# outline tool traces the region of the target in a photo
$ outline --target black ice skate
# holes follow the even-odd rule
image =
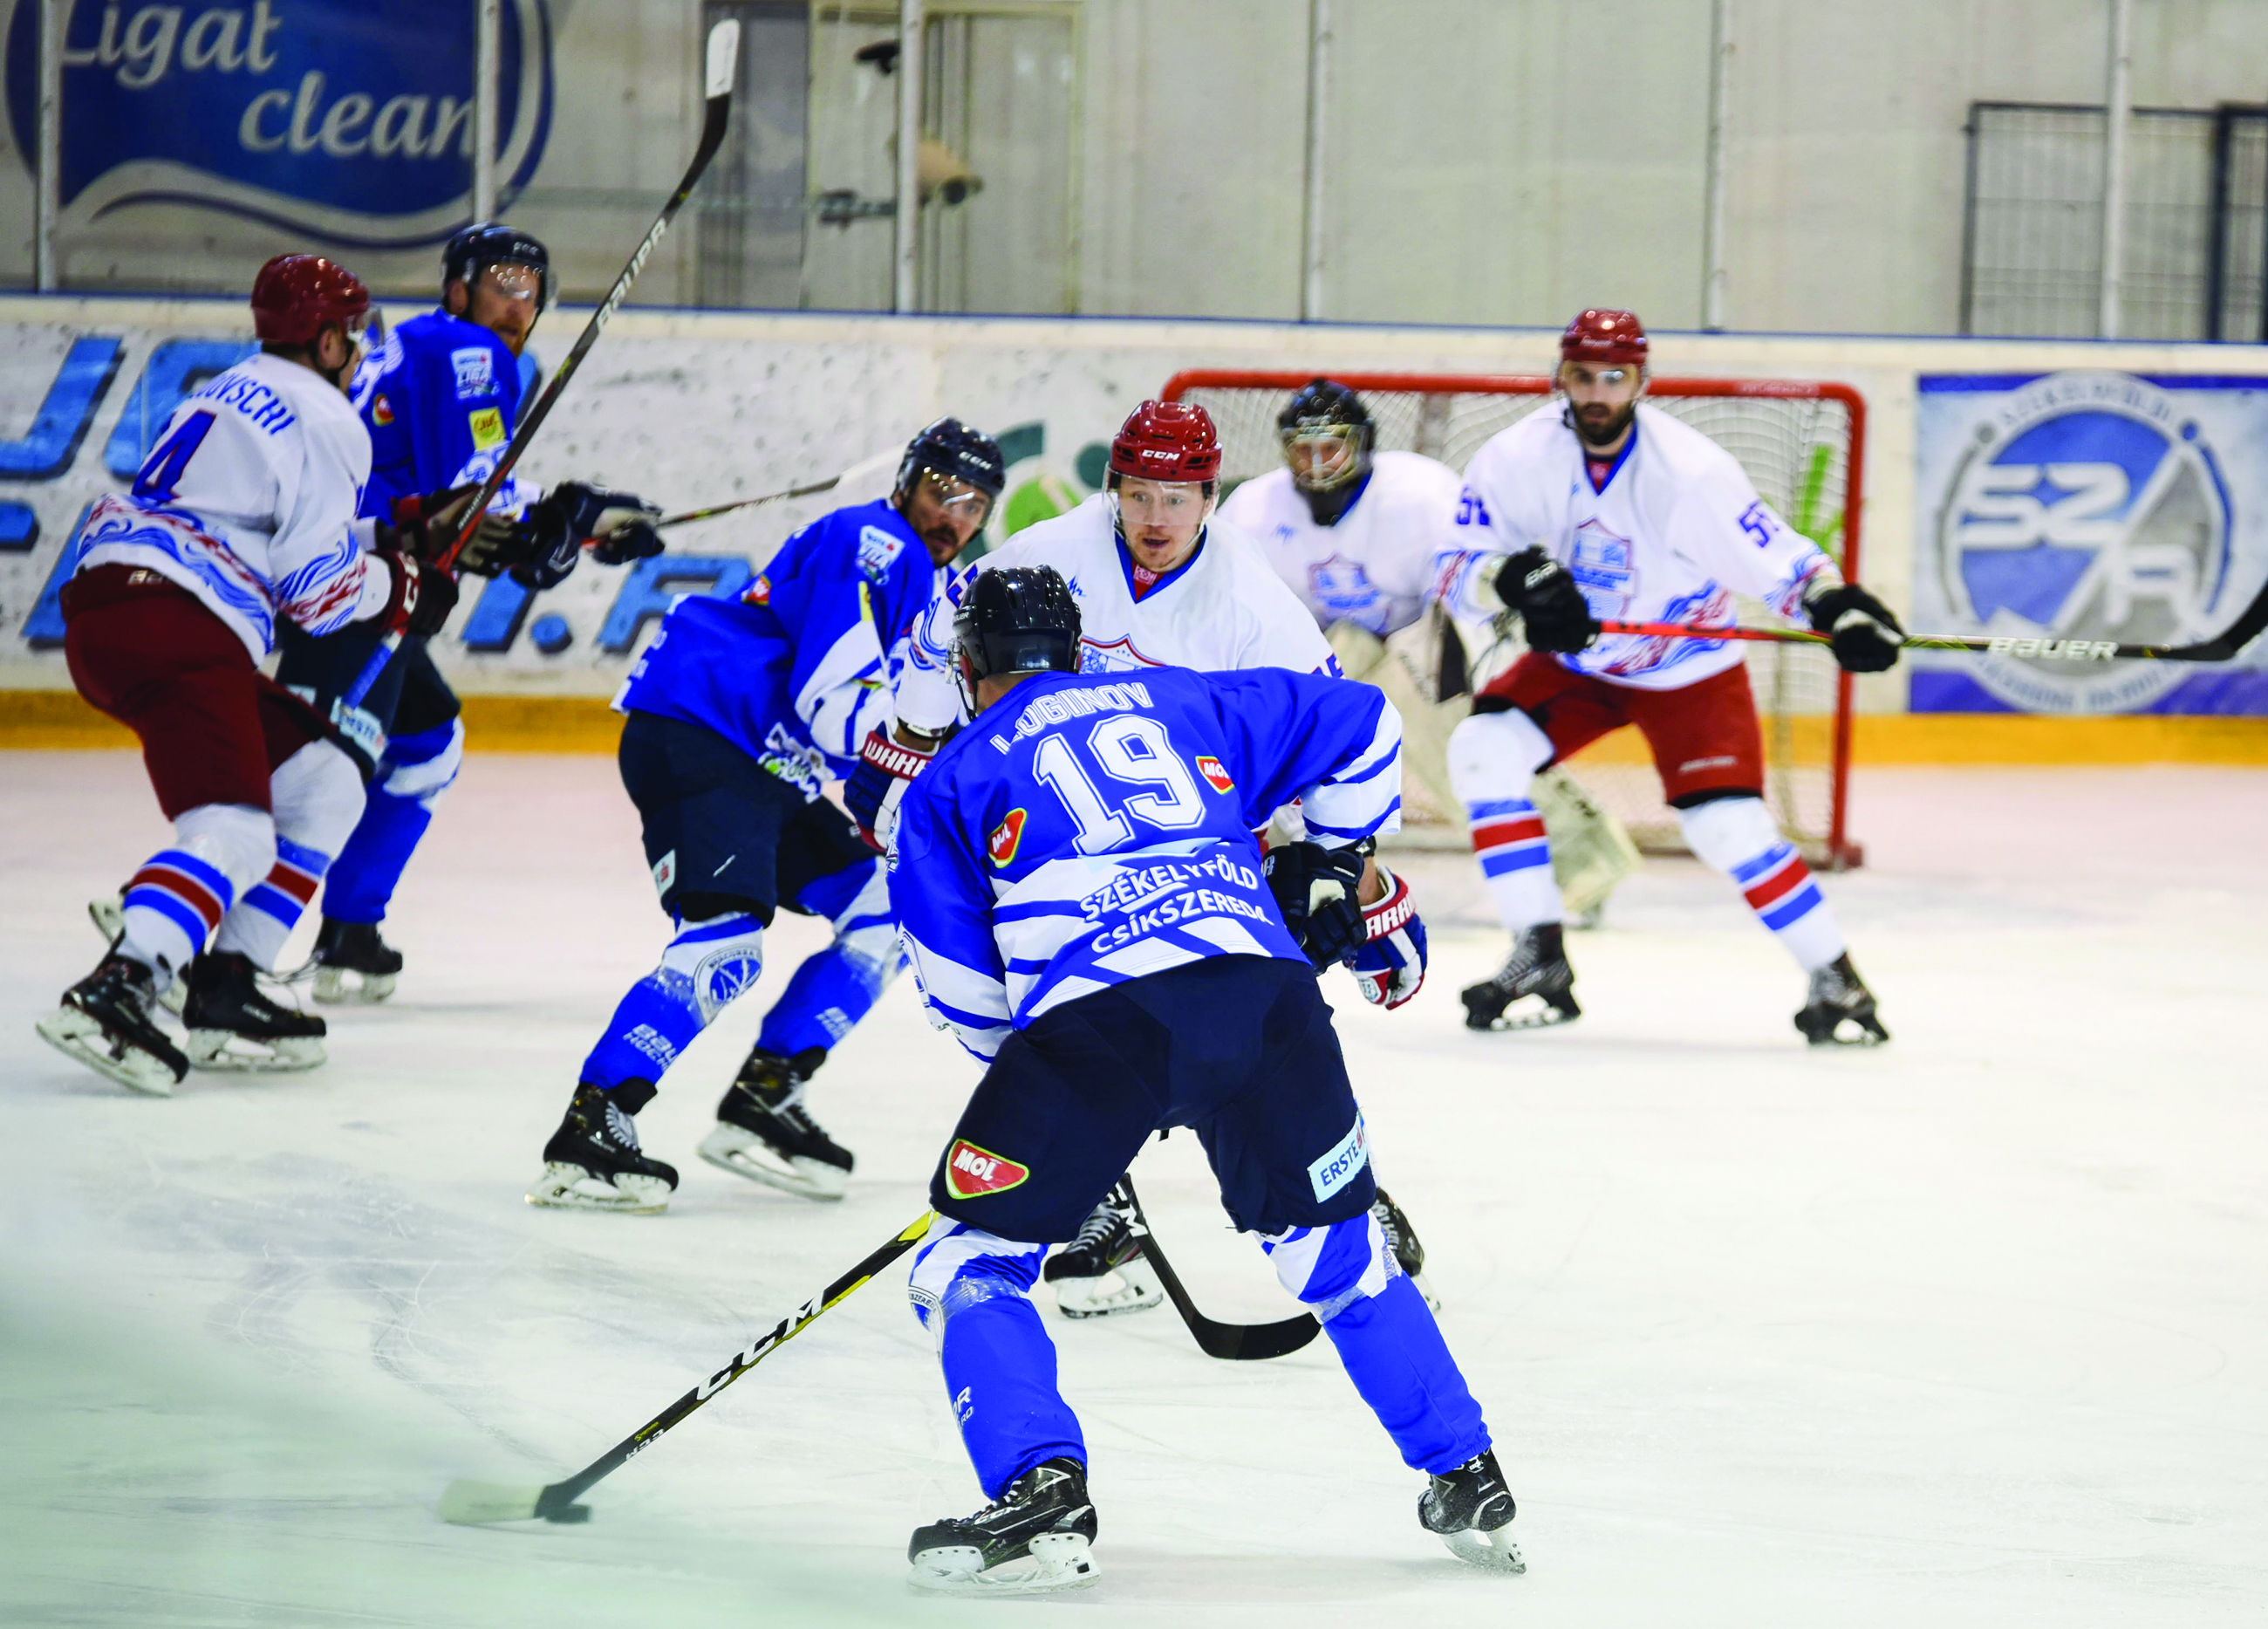
[[[665,1210],[679,1179],[674,1167],[643,1155],[632,1117],[657,1095],[653,1084],[632,1079],[608,1090],[585,1082],[578,1085],[563,1122],[543,1149],[544,1170],[525,1197],[534,1205],[656,1215]]]
[[[927,1591],[981,1593],[987,1590],[1032,1592],[1084,1588],[1099,1576],[1090,1549],[1098,1531],[1096,1514],[1087,1500],[1083,1465],[1072,1458],[1049,1459],[1016,1479],[1001,1500],[965,1518],[949,1518],[917,1528],[909,1544],[912,1587]]]
[[[91,973],[64,993],[57,1011],[36,1021],[38,1034],[58,1050],[115,1082],[146,1095],[168,1095],[188,1072],[190,1060],[154,1025],[150,1010],[155,999],[151,969],[125,956],[111,953]]]
[[[1433,1475],[1418,1508],[1422,1525],[1440,1537],[1455,1557],[1473,1566],[1508,1573],[1525,1573],[1525,1562],[1509,1529],[1517,1510],[1491,1450],[1486,1450],[1448,1473]]]
[[[1371,1214],[1377,1220],[1392,1256],[1405,1276],[1411,1279],[1430,1307],[1439,1311],[1440,1304],[1422,1272],[1426,1254],[1407,1216],[1381,1187],[1376,1190]]]
[[[1521,934],[1503,967],[1491,977],[1462,991],[1468,1028],[1481,1031],[1542,1028],[1574,1020],[1581,1012],[1572,994],[1573,974],[1565,955],[1561,924],[1532,926]],[[1506,1014],[1513,1004],[1531,994],[1539,998],[1542,1005],[1515,1014]]]
[[[831,1139],[802,1103],[805,1084],[826,1059],[826,1049],[813,1047],[785,1058],[760,1048],[753,1050],[718,1107],[718,1124],[698,1146],[701,1157],[714,1166],[792,1193],[820,1200],[840,1200],[854,1165],[854,1155]]]
[[[189,989],[181,1014],[188,1031],[188,1051],[195,1068],[217,1071],[274,1072],[305,1070],[325,1062],[325,1021],[274,1001],[259,989],[255,969],[249,957],[240,953],[206,951],[192,963],[186,980]]]
[[[324,918],[313,956],[316,969],[314,996],[319,1002],[373,1004],[386,1000],[394,992],[404,962],[401,954],[383,941],[377,925],[343,922]]]
[[[125,926],[122,892],[90,901],[87,907],[90,918],[110,950],[115,952],[123,940]],[[159,1004],[176,1017],[180,1014],[186,997],[188,985],[186,979],[175,977],[158,996]]]
[[[1161,1303],[1164,1294],[1143,1254],[1142,1235],[1136,1225],[1137,1212],[1129,1185],[1122,1178],[1089,1216],[1074,1241],[1046,1262],[1042,1278],[1055,1286],[1058,1308],[1065,1316],[1080,1318],[1143,1310]]]
[[[1811,973],[1806,1006],[1794,1016],[1794,1023],[1811,1045],[1841,1044],[1872,1045],[1887,1042],[1890,1038],[1879,1019],[1874,997],[1860,979],[1846,952],[1833,962]]]

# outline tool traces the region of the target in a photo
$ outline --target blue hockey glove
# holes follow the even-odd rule
[[[1365,857],[1353,847],[1329,849],[1311,841],[1302,841],[1270,850],[1263,865],[1268,883],[1291,934],[1317,971],[1350,957],[1365,941],[1363,912],[1357,896]]]
[[[844,785],[843,805],[858,826],[861,837],[878,852],[887,853],[902,800],[913,778],[925,769],[936,748],[923,749],[896,741],[878,726],[862,743],[859,764]]]
[[[660,511],[636,496],[571,482],[562,483],[529,508],[515,542],[512,575],[525,586],[540,590],[556,586],[572,571],[586,542],[602,564],[616,564],[660,553],[664,545],[652,523]]]
[[[1427,968],[1427,937],[1406,881],[1394,875],[1381,865],[1377,871],[1387,889],[1380,900],[1364,909],[1363,918],[1367,938],[1346,962],[1365,999],[1392,1010],[1410,1000],[1422,986]]]

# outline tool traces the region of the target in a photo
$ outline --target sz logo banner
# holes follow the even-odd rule
[[[2150,377],[2090,371],[2038,376],[1926,376],[1918,380],[1915,627],[2028,639],[2179,644],[2210,638],[2234,618],[2268,575],[2268,379]],[[2202,671],[2173,664],[2120,662],[2088,666],[2007,655],[1967,656],[1915,652],[1909,685],[1914,711],[2268,713],[2268,673],[2257,652],[2235,665]]]
[[[80,1],[70,8],[63,67],[61,192],[67,226],[148,203],[181,206],[250,219],[337,247],[401,248],[438,242],[462,222],[471,170],[474,7],[460,0],[254,0],[242,5]],[[542,155],[554,102],[547,0],[505,0],[501,9],[497,124],[499,183],[507,200],[524,186]],[[15,142],[30,168],[37,148],[38,0],[16,0],[6,34],[6,106]]]

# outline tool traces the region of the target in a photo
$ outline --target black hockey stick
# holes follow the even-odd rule
[[[1312,1315],[1303,1313],[1289,1319],[1260,1325],[1227,1324],[1210,1319],[1200,1312],[1164,1256],[1128,1176],[1123,1179],[1133,1210],[1133,1226],[1144,1241],[1143,1253],[1157,1273],[1159,1280],[1202,1350],[1211,1358],[1230,1360],[1261,1360],[1283,1356],[1305,1347],[1321,1332],[1322,1325]]]
[[[835,475],[814,483],[755,498],[743,498],[705,508],[666,516],[653,523],[657,528],[669,527],[770,503],[814,496],[830,491],[843,483],[886,467],[903,455],[898,449],[889,449],[861,461]]]
[[[653,1443],[738,1378],[888,1266],[923,1238],[935,1214],[926,1212],[917,1220],[729,1360],[725,1367],[693,1388],[621,1442],[574,1476],[541,1487],[502,1485],[461,1479],[452,1482],[442,1494],[436,1512],[444,1522],[471,1525],[539,1518],[556,1523],[581,1522],[589,1519],[589,1507],[575,1502],[578,1496]]]
[[[491,503],[572,376],[623,300],[719,148],[728,125],[739,48],[739,22],[728,18],[715,25],[708,33],[705,54],[704,120],[697,150],[677,187],[533,406],[522,416],[497,463],[477,490],[455,541],[431,563],[434,569],[449,570],[473,536]],[[398,615],[342,701],[346,707],[358,707],[402,643],[407,615]]]

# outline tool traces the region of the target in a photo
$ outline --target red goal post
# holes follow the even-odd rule
[[[1867,406],[1861,394],[1847,384],[1796,380],[1660,378],[1649,380],[1646,400],[1699,429],[1735,455],[1762,495],[1788,523],[1822,544],[1853,581],[1859,575]],[[1847,812],[1852,682],[1818,646],[1756,645],[1746,652],[1765,738],[1769,802],[1783,827],[1815,863],[1838,869],[1860,864],[1864,851],[1848,835]],[[1378,424],[1378,447],[1421,452],[1461,471],[1483,442],[1543,404],[1554,388],[1548,376],[1352,372],[1326,375],[1360,394]],[[1197,369],[1174,373],[1160,394],[1165,400],[1197,402],[1213,416],[1224,445],[1224,489],[1281,465],[1275,417],[1292,393],[1321,375],[1314,370]],[[1624,731],[1572,759],[1569,769],[1652,850],[1681,850],[1674,814],[1662,807],[1651,768]],[[1476,660],[1476,679],[1509,658],[1500,652]]]

